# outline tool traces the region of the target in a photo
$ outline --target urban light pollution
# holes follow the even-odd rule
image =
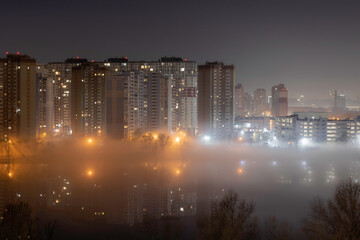
[[[360,51],[360,3],[356,1],[207,1],[75,1],[20,1],[3,1],[0,17],[3,23],[0,47],[0,239],[215,239],[360,239]]]

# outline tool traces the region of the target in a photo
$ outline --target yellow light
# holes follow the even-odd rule
[[[242,168],[238,168],[237,172],[240,174],[244,173],[243,172],[243,169]]]
[[[89,175],[87,176],[92,176],[93,175],[93,171],[92,170],[88,170],[87,174]]]
[[[92,143],[92,139],[90,137],[88,140],[88,143]]]
[[[10,178],[13,177],[13,173],[11,172],[9,172],[8,175]]]
[[[175,173],[177,174],[175,175],[180,175],[181,173],[182,172],[178,169],[176,169]]]
[[[180,137],[176,137],[175,141],[178,143],[180,142]]]
[[[153,138],[156,139],[159,137],[156,135],[154,135]]]
[[[239,137],[238,140],[241,141],[244,139],[241,137]]]

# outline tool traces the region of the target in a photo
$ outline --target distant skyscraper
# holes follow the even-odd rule
[[[7,57],[0,59],[0,134],[0,138],[5,140],[10,138],[25,139],[35,138],[36,134],[36,60],[26,55],[14,54],[7,54]]]
[[[252,115],[253,105],[253,99],[252,95],[247,92],[246,91],[243,95],[244,107],[244,115],[247,116]]]
[[[333,91],[335,92],[329,91],[330,101],[330,112],[334,112],[332,113],[344,111],[346,110],[346,97],[344,93],[342,93],[338,94],[337,90]]]
[[[288,114],[288,92],[284,84],[280,84],[272,87],[272,103],[271,107],[272,111],[272,116],[287,116]]]
[[[337,98],[337,107],[341,110],[343,111],[346,110],[346,97],[344,93],[340,93]]]
[[[264,89],[259,89],[259,88],[254,91],[254,115],[259,116],[264,116],[267,109],[266,100],[266,90]]]
[[[105,133],[105,83],[108,76],[108,69],[95,63],[88,63],[81,66],[75,67],[72,68],[72,76],[71,87],[72,91],[71,96],[71,125],[73,134],[77,136],[96,137],[103,137]]]
[[[233,135],[234,117],[234,112],[235,108],[234,104],[235,90],[235,69],[233,65],[225,65],[221,62],[208,62],[204,65],[198,67],[198,89],[199,93],[198,100],[198,110],[199,132],[204,135],[208,134],[220,139],[230,139]]]
[[[47,70],[47,78],[53,79],[53,95],[52,97],[53,101],[52,103],[54,111],[53,114],[53,122],[51,127],[56,135],[71,135],[71,90],[72,72],[72,68],[88,62],[87,59],[75,58],[70,58],[62,62],[51,62],[46,66]]]
[[[241,116],[245,115],[244,106],[244,90],[242,84],[237,84],[235,88],[235,117],[240,116]]]

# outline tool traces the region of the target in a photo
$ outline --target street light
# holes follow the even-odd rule
[[[92,170],[88,170],[87,173],[88,176],[93,176],[93,171]]]

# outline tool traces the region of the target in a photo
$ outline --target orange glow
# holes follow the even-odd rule
[[[176,169],[175,173],[177,174],[175,175],[180,175],[181,173],[182,172],[178,169]]]
[[[13,173],[11,172],[9,172],[8,175],[10,178],[13,177]]]
[[[88,143],[92,143],[92,139],[90,138],[86,141],[88,141]]]
[[[158,135],[155,134],[153,137],[155,140],[158,138]]]
[[[239,137],[238,140],[241,141],[244,139],[241,137]]]
[[[92,170],[88,170],[87,173],[88,176],[92,176],[93,175],[93,171]]]
[[[175,141],[178,143],[180,142],[180,137],[176,137]]]
[[[237,172],[239,173],[237,174],[242,174],[243,173],[243,169],[242,168],[238,168]]]

